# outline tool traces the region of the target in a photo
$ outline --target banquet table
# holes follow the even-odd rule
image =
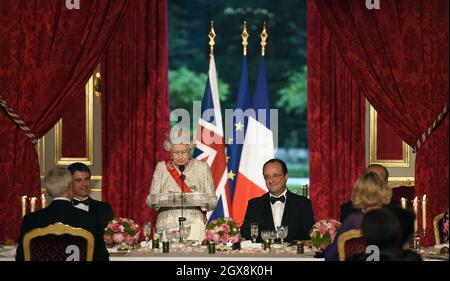
[[[198,247],[187,247],[180,246],[176,247],[171,247],[169,253],[162,253],[161,249],[140,248],[127,251],[114,251],[110,252],[110,261],[200,261],[217,262],[256,261],[260,262],[277,261],[324,261],[324,258],[315,258],[313,249],[306,247],[303,254],[297,254],[295,247],[284,247],[286,248],[275,247],[268,251],[257,247],[242,249],[238,251],[218,251],[213,254],[209,254],[206,246]],[[423,259],[426,261],[448,260],[448,255],[440,255],[435,247],[428,247],[422,254]],[[0,261],[15,261],[15,248],[5,247],[0,245]]]
[[[296,247],[274,247],[269,251],[258,248],[248,248],[235,251],[217,251],[213,254],[209,254],[206,246],[196,247],[187,247],[180,245],[171,247],[169,253],[163,253],[161,249],[140,248],[127,251],[110,251],[110,260],[113,261],[209,261],[233,262],[236,261],[318,261],[323,261],[323,258],[314,258],[314,253],[313,249],[305,248],[304,254],[296,254]],[[0,248],[0,261],[14,261],[14,257],[15,250],[11,250],[7,251]]]
[[[266,251],[260,248],[249,248],[236,251],[217,251],[213,254],[209,254],[205,245],[201,247],[175,247],[171,248],[169,253],[162,253],[161,249],[155,249],[143,248],[132,250],[134,251],[110,253],[110,260],[115,261],[222,261],[220,262],[227,261],[323,261],[323,258],[314,258],[314,251],[311,249],[305,249],[304,254],[296,254],[296,247],[273,248],[269,251]]]

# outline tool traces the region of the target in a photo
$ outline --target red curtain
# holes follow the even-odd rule
[[[36,138],[42,137],[57,121],[66,107],[84,85],[98,62],[99,58],[110,39],[126,7],[127,1],[123,0],[114,1],[114,5],[109,1],[81,1],[80,10],[68,10],[65,5],[65,0],[51,1],[1,0],[0,5],[0,96],[18,115],[20,119],[24,121]],[[38,160],[36,150],[33,144],[2,110],[0,114],[0,192],[0,240],[17,238],[21,218],[20,195],[40,196],[40,177]]]
[[[339,218],[340,205],[344,202],[350,200],[354,182],[365,169],[365,101],[364,96],[358,84],[340,56],[327,28],[320,16],[314,2],[308,0],[308,31],[307,51],[308,55],[308,121],[310,160],[310,174],[311,196],[316,220],[327,218]]]
[[[155,222],[155,212],[148,208],[145,203],[156,162],[166,157],[162,147],[164,138],[169,128],[168,62],[166,5],[166,1],[150,0],[148,1],[133,1],[129,7],[116,37],[109,48],[102,66],[103,101],[102,114],[102,149],[103,153],[102,170],[102,192],[103,200],[112,204],[116,216],[122,216],[131,218],[140,224],[145,221]]]
[[[416,142],[448,104],[449,88],[448,78],[449,70],[448,58],[449,42],[448,23],[449,9],[447,0],[383,0],[379,10],[370,10],[366,8],[365,1],[353,0],[334,1],[330,0],[316,0],[320,12],[330,31],[343,58],[363,89],[368,99],[380,116],[392,126],[403,140],[414,148]],[[448,206],[449,184],[448,180],[449,164],[448,113],[444,120],[417,151],[415,171],[416,189],[418,195],[427,194],[429,199],[427,245],[432,243],[432,216],[444,211]]]

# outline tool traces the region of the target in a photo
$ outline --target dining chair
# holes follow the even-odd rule
[[[350,230],[341,234],[338,239],[338,249],[339,261],[345,261],[347,258],[365,253],[365,249],[366,247],[363,235],[361,230]]]
[[[25,234],[23,239],[24,261],[93,261],[94,245],[95,241],[92,233],[82,228],[76,228],[59,222],[54,224],[44,227],[31,230]]]

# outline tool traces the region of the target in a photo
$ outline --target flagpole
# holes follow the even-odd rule
[[[214,219],[218,217],[228,217],[230,208],[229,203],[229,196],[228,183],[226,179],[227,175],[227,170],[223,128],[219,94],[217,74],[214,59],[215,34],[213,21],[211,21],[211,26],[208,34],[210,50],[208,76],[206,83],[205,90],[202,102],[202,112],[197,129],[195,158],[206,162],[209,166],[211,170],[212,178],[216,196],[217,197],[216,206],[213,210],[208,211],[207,216],[208,220]],[[214,115],[214,124],[209,119],[203,119],[204,111],[213,109]],[[202,134],[203,130],[209,131],[209,134]],[[218,144],[213,141],[217,139],[221,139]]]
[[[265,56],[265,49],[267,44],[266,40],[267,42],[268,35],[266,26],[266,22],[264,20],[263,29],[263,30],[260,35],[261,39],[261,56]]]

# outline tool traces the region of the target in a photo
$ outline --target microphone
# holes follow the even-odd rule
[[[178,218],[179,222],[179,226],[180,236],[179,241],[182,242],[183,242],[183,238],[181,234],[181,229],[184,228],[184,221],[186,221],[186,219],[184,216],[184,192],[182,188],[181,209],[181,217]],[[179,165],[178,167],[180,171],[181,174],[180,177],[182,184],[183,185],[184,184],[185,176],[183,173],[185,169],[185,165]]]
[[[185,175],[183,173],[185,169],[185,165],[181,165],[178,167],[181,173],[180,177],[183,182],[185,179]]]

